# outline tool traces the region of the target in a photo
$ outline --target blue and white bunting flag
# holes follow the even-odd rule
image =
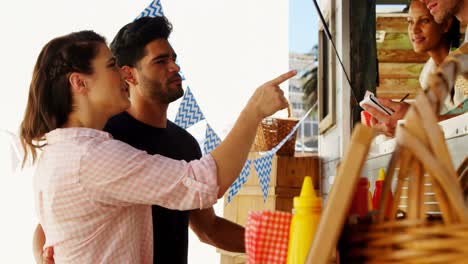
[[[143,10],[140,14],[135,20],[140,18],[143,17],[149,17],[164,16],[163,10],[162,7],[160,0],[153,0],[150,5]]]
[[[214,150],[221,142],[221,140],[219,137],[211,127],[208,123],[207,125],[205,137],[204,146],[204,153],[207,154]]]
[[[251,162],[251,160],[247,160],[239,176],[231,185],[229,189],[228,196],[228,204],[232,199],[235,195],[236,195],[247,180],[250,174]]]
[[[273,154],[270,154],[254,160],[254,166],[259,178],[259,181],[260,185],[263,195],[264,201],[266,201],[268,195],[268,191],[271,177],[270,177],[272,169],[272,162]]]
[[[205,118],[194,97],[189,87],[187,87],[184,96],[180,105],[174,122],[179,126],[185,129],[197,123]]]

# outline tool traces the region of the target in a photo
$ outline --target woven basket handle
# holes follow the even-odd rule
[[[292,114],[291,104],[288,100],[288,105],[287,110],[288,114],[288,118],[290,118]]]

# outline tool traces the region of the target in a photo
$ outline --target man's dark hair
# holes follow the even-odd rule
[[[168,21],[166,17],[143,17],[128,24],[121,28],[113,40],[110,45],[112,51],[116,59],[117,63],[120,67],[127,65],[128,66],[135,67],[137,62],[145,56],[145,46],[154,40],[159,39],[168,39],[172,29],[172,24]]]

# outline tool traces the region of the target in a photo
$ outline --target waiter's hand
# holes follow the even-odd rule
[[[405,102],[393,102],[392,100],[384,98],[379,98],[379,103],[385,107],[389,108],[394,112],[392,115],[388,115],[376,109],[376,108],[366,104],[362,105],[364,109],[371,114],[370,126],[374,128],[378,131],[390,137],[394,136],[396,126],[398,120],[403,119],[403,118],[411,105]]]

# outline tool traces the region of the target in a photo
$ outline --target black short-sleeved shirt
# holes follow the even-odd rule
[[[107,123],[104,130],[110,133],[115,139],[120,140],[134,147],[147,152],[152,155],[158,154],[175,159],[189,161],[201,158],[201,150],[195,138],[185,130],[169,121],[166,128],[157,128],[138,121],[125,111],[111,118]],[[176,264],[181,263],[187,263],[188,245],[188,233],[189,211],[180,211],[167,209],[153,204],[152,208],[154,243],[154,263],[172,263]]]

